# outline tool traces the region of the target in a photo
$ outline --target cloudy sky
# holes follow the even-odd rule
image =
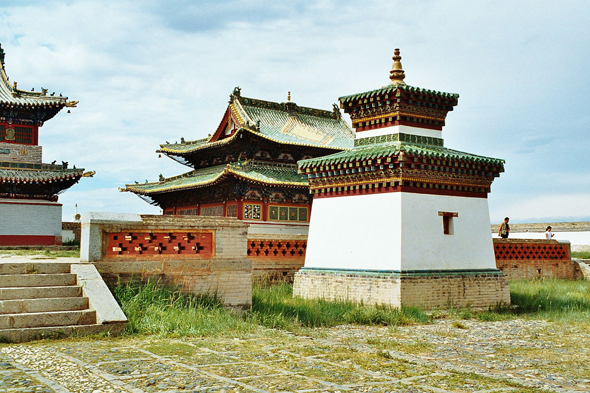
[[[80,102],[70,115],[63,111],[41,128],[39,143],[43,146],[44,162],[62,161],[97,172],[94,178],[84,178],[60,197],[65,220],[70,220],[76,203],[79,212],[100,211],[160,213],[135,195],[117,191],[125,184],[179,174],[189,169],[155,153],[160,143],[203,138],[218,126],[234,86],[241,86],[243,96],[285,102],[288,90],[297,104],[330,110],[338,97],[381,87],[387,83],[394,48],[400,47],[408,85],[461,94],[458,106],[448,115],[443,134],[447,147],[506,160],[506,172],[494,182],[489,198],[491,223],[499,223],[506,214],[515,222],[590,220],[590,165],[588,136],[590,132],[590,36],[587,25],[590,18],[590,1],[452,1],[418,0],[310,1],[88,0],[3,0],[0,4],[0,42],[6,53],[6,73],[24,89],[44,87]]]

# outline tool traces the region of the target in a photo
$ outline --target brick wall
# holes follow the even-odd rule
[[[36,163],[40,164],[42,161],[42,147],[40,146],[5,143],[0,142],[0,162],[13,162],[32,163]]]
[[[252,288],[252,264],[246,257],[247,225],[235,218],[150,216],[129,214],[85,213],[82,218],[82,231],[81,260],[93,262],[108,284],[112,286],[119,280],[127,281],[133,278],[148,279],[159,279],[163,282],[177,285],[186,291],[197,294],[214,293],[222,297],[225,304],[232,307],[247,308],[251,307]]]
[[[566,279],[576,279],[576,265],[571,259],[570,242],[560,242],[556,240],[524,239],[493,239],[497,268],[501,270],[510,279],[557,278]]]
[[[279,234],[249,234],[248,238],[247,251],[248,257],[252,262],[253,279],[256,280],[270,282],[277,282],[281,281],[292,282],[296,272],[304,266],[307,243],[307,235]]]
[[[364,273],[352,271],[318,271],[303,269],[297,273],[293,289],[294,295],[308,299],[319,298],[329,300],[345,300],[370,304],[385,304],[395,307],[415,306],[425,309],[429,309],[470,306],[475,309],[479,309],[493,307],[499,304],[510,304],[510,297],[508,281],[505,276],[496,272],[474,272],[465,274],[433,272],[420,275],[388,273]]]
[[[8,246],[15,245],[61,245],[61,227],[62,205],[55,202],[40,200],[10,199],[3,198],[0,201],[0,245],[4,245]]]

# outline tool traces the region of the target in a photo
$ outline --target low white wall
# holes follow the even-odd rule
[[[250,225],[247,233],[254,235],[265,234],[292,235],[308,235],[309,224],[305,223],[292,224],[276,223],[262,223],[251,220],[244,220],[244,222]]]
[[[0,199],[0,235],[22,235],[45,236],[61,236],[62,230],[62,206],[60,203],[40,200],[30,200]]]

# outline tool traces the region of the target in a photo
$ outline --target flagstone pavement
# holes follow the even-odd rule
[[[541,321],[514,321],[487,322],[440,319],[429,325],[394,327],[362,327],[349,325],[310,331],[304,336],[266,329],[243,337],[159,338],[153,336],[42,341],[36,343],[0,345],[0,392],[150,392],[373,392],[562,392],[590,391],[590,333],[576,327]]]

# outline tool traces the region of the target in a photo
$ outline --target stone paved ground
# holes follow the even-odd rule
[[[21,344],[3,344],[0,348],[0,392],[330,392],[539,392],[544,391],[559,392],[590,391],[590,333],[577,327],[560,325],[542,321],[524,321],[480,322],[443,319],[429,325],[391,328],[346,326],[314,330],[307,337],[269,330],[243,338],[220,337],[212,338],[161,339],[152,337],[109,339],[82,339]]]

